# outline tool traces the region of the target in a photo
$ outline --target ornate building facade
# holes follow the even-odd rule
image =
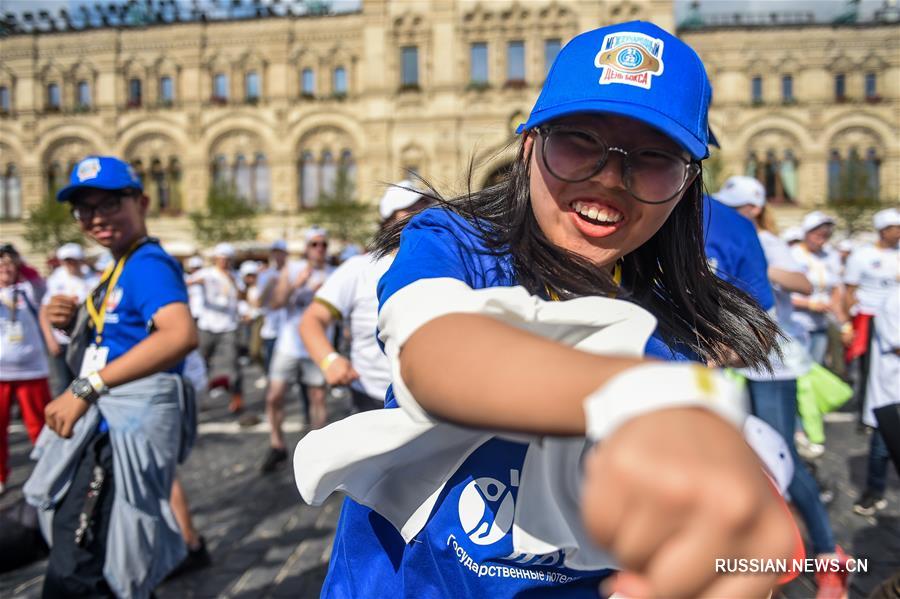
[[[153,227],[160,236],[190,237],[184,213],[203,208],[208,191],[215,182],[227,182],[262,212],[262,239],[278,237],[322,196],[333,191],[339,172],[345,171],[362,200],[376,199],[383,185],[414,171],[448,192],[463,189],[470,159],[476,167],[472,183],[479,188],[509,165],[515,153],[515,127],[525,119],[557,51],[573,35],[604,23],[636,19],[651,20],[670,30],[676,29],[671,0],[478,1],[474,0],[364,0],[357,11],[319,16],[270,13],[235,19],[168,18],[164,15],[130,23],[110,17],[83,28],[32,25],[28,30],[8,26],[0,42],[0,213],[6,238],[20,234],[22,215],[62,184],[75,160],[91,152],[124,155],[141,174],[162,228]],[[752,172],[764,180],[773,198],[810,206],[826,200],[830,186],[855,159],[880,197],[900,198],[900,31],[896,22],[840,26],[701,24],[680,31],[704,58],[716,91],[711,121],[722,145],[721,160],[725,174]]]
[[[757,177],[765,184],[770,200],[808,207],[851,196],[897,202],[900,198],[900,17],[886,1],[884,10],[869,22],[815,23],[806,14],[747,21],[739,15],[681,28],[679,34],[698,51],[706,66],[715,90],[710,122],[721,144],[720,158],[725,175],[746,174]]]

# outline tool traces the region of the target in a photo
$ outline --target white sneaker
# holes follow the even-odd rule
[[[0,495],[2,495],[4,494],[6,490],[6,486],[4,482],[0,482]]]
[[[825,451],[825,445],[811,442],[807,436],[803,431],[799,430],[795,432],[794,439],[797,450],[801,457],[810,460],[816,459],[822,456]]]
[[[266,376],[261,376],[255,381],[254,386],[257,389],[261,389],[259,390],[265,389],[268,383],[268,380]]]

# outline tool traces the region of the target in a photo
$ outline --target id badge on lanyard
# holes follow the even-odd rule
[[[86,307],[94,325],[95,335],[95,342],[86,348],[82,361],[79,376],[84,377],[105,367],[108,360],[109,348],[100,346],[103,334],[109,298],[114,292],[125,263],[132,253],[143,243],[144,238],[134,243],[127,253],[114,264],[110,266],[101,278],[99,285],[108,283],[99,310],[94,304],[93,293],[89,294],[86,300]]]
[[[4,305],[8,308],[10,314],[10,318],[5,325],[5,336],[9,344],[20,344],[24,339],[24,328],[21,321],[18,318],[18,290],[13,287],[11,300],[8,304],[5,298],[3,300]]]
[[[24,338],[24,330],[21,321],[16,320],[8,323],[6,335],[7,339],[10,344],[18,344],[22,342]]]
[[[100,347],[95,344],[92,344],[85,349],[84,355],[79,373],[79,377],[85,377],[104,368],[107,362],[109,351],[109,347]]]

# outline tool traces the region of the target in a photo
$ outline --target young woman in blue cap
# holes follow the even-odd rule
[[[720,574],[715,558],[788,557],[792,544],[790,519],[739,432],[743,414],[738,394],[720,374],[697,364],[668,364],[658,360],[764,364],[777,328],[745,294],[716,278],[706,265],[702,239],[700,161],[708,155],[707,109],[711,91],[702,63],[690,48],[652,23],[632,22],[580,34],[560,52],[528,121],[520,127],[521,142],[508,179],[484,190],[447,201],[381,233],[380,249],[398,254],[379,284],[379,335],[393,372],[385,410],[358,414],[303,439],[295,452],[295,474],[303,498],[317,504],[335,490],[347,492],[322,597],[597,597],[599,585],[618,569],[629,572],[615,584],[627,593],[662,596],[766,596],[776,575]]]

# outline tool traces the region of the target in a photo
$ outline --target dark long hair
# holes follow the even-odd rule
[[[730,362],[734,352],[745,365],[770,368],[768,355],[780,333],[778,327],[749,295],[716,276],[709,268],[705,254],[703,233],[702,176],[698,175],[661,228],[644,244],[623,258],[621,287],[616,284],[606,270],[550,242],[537,223],[530,204],[530,162],[525,154],[523,137],[507,178],[480,191],[471,191],[473,161],[469,163],[468,179],[470,188],[466,193],[446,200],[426,182],[428,196],[438,204],[462,216],[480,231],[488,248],[498,254],[511,254],[518,282],[532,294],[545,296],[550,289],[562,300],[582,296],[613,294],[644,307],[657,318],[659,333],[667,343],[687,346],[702,358],[720,364]],[[383,255],[397,249],[405,221],[398,221],[380,231],[374,242],[375,251]]]

